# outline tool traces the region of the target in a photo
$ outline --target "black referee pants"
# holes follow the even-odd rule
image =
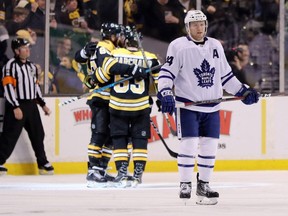
[[[33,100],[27,100],[23,101],[20,101],[20,107],[23,113],[23,118],[20,120],[15,119],[14,113],[13,111],[14,109],[8,101],[5,102],[5,112],[4,117],[3,130],[2,134],[0,138],[0,165],[3,165],[12,153],[18,140],[23,128],[27,131],[30,140],[36,157],[38,166],[42,166],[48,163],[45,152],[44,147],[44,131],[39,111],[36,102]]]

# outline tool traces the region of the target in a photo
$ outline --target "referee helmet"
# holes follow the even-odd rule
[[[16,49],[20,48],[21,46],[25,46],[30,44],[28,40],[23,38],[17,38],[13,39],[11,43],[11,47],[13,51]]]

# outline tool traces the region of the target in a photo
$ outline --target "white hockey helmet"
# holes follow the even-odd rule
[[[188,11],[184,20],[185,25],[186,29],[187,32],[189,36],[193,39],[190,34],[190,30],[189,26],[190,22],[203,21],[205,21],[205,32],[204,36],[206,35],[208,26],[208,23],[206,15],[201,11],[199,10],[192,10]]]

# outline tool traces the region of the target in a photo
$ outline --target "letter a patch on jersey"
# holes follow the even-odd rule
[[[219,58],[219,53],[218,55],[217,49],[213,49],[213,58],[216,58],[214,57]]]
[[[198,86],[202,87],[203,88],[207,88],[207,89],[212,86],[213,86],[213,78],[215,73],[215,69],[214,67],[210,68],[210,65],[209,63],[205,58],[201,64],[201,69],[195,67],[193,71],[194,73],[198,79]]]

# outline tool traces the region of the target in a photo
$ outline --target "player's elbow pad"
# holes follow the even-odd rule
[[[86,63],[88,59],[89,58],[85,58],[81,56],[81,50],[76,52],[74,58],[75,56],[75,61],[79,63]]]

